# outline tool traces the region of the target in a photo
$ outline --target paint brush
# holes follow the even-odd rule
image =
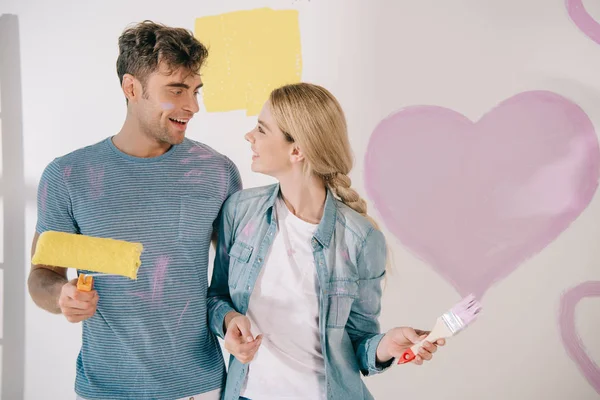
[[[476,319],[481,310],[480,304],[476,300],[473,294],[467,296],[448,311],[438,318],[434,327],[427,337],[404,352],[399,360],[398,364],[404,364],[414,360],[422,346],[424,341],[434,343],[438,340],[448,338],[456,335],[463,330]]]

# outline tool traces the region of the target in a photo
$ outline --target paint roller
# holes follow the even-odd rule
[[[96,272],[92,274],[79,274],[77,288],[82,291],[92,291],[93,276],[119,275],[132,279],[137,279],[137,272],[141,264],[141,254],[143,250],[143,244],[107,238],[102,238],[70,233],[51,231],[47,231],[40,234],[32,260],[33,265],[45,265]]]

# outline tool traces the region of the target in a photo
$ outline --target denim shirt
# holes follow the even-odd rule
[[[383,364],[376,363],[376,349],[382,337],[378,320],[381,308],[382,280],[385,276],[386,254],[386,245],[384,237],[367,219],[338,200],[327,190],[324,212],[311,241],[319,285],[319,329],[322,352],[324,358],[327,400],[360,400],[373,398],[361,379],[361,375],[368,376],[382,371],[392,364],[393,360]],[[246,314],[253,289],[277,230],[277,223],[274,213],[274,207],[279,191],[279,183],[268,186],[243,190],[230,196],[223,206],[219,224],[219,236],[211,284],[208,293],[208,310],[210,327],[215,334],[224,338],[224,316],[231,311]],[[230,356],[227,380],[223,400],[237,400],[246,378],[248,367]]]

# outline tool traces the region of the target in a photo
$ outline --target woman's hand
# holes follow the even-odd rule
[[[251,361],[254,357],[262,341],[262,335],[259,335],[254,339],[251,332],[251,324],[248,318],[245,316],[236,312],[231,312],[226,315],[226,331],[224,339],[224,346],[227,351],[238,359],[241,363],[245,364]]]
[[[393,358],[401,358],[402,354],[408,349],[425,338],[429,332],[418,330],[408,327],[398,327],[392,329],[386,333],[380,342],[377,349],[377,363],[384,363]],[[441,346],[445,345],[445,339],[440,339],[434,344],[427,341],[423,343],[422,347],[412,362],[418,365],[422,364],[424,360],[431,360],[434,354],[437,350],[437,346]]]

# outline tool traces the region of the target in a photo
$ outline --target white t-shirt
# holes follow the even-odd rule
[[[289,211],[280,197],[275,206],[278,229],[265,262],[256,282],[249,304],[247,315],[251,322],[253,335],[263,334],[262,343],[250,364],[248,374],[241,396],[254,400],[307,399],[313,400],[326,399],[324,361],[322,354],[319,331],[319,298],[318,281],[311,243],[317,225],[308,223],[298,218]]]

